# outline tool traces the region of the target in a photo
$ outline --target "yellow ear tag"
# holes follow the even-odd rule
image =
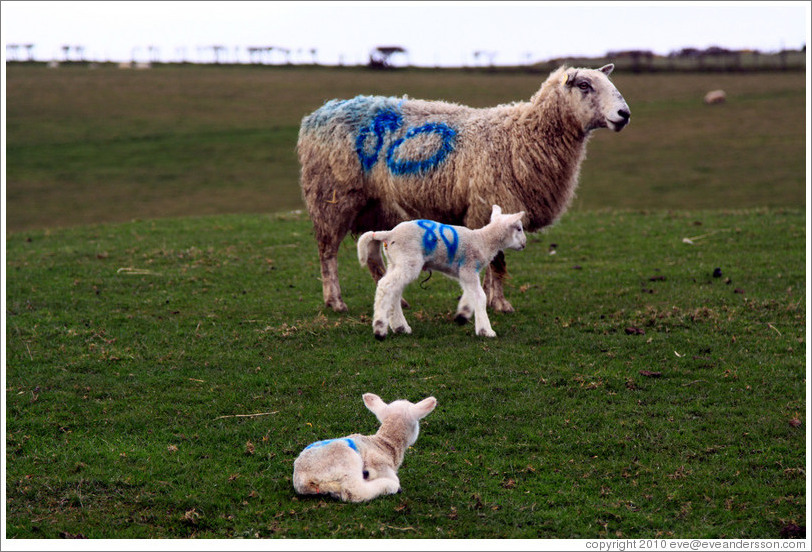
[[[566,84],[568,80],[568,74],[565,73],[561,81],[561,85],[566,85]]]

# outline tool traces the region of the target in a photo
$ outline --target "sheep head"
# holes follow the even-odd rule
[[[390,419],[395,419],[400,423],[405,424],[409,433],[406,437],[406,446],[411,446],[416,442],[419,432],[419,421],[433,411],[437,403],[435,397],[429,397],[415,404],[405,400],[397,400],[387,405],[379,396],[372,393],[364,393],[363,399],[366,406],[378,419],[383,426]]]
[[[614,69],[614,64],[609,64],[597,69],[575,68],[561,67],[548,78],[548,83],[556,87],[568,102],[573,113],[582,124],[585,133],[599,128],[608,128],[617,132],[621,131],[630,121],[630,111],[626,101],[608,77]]]
[[[503,214],[500,205],[493,205],[490,223],[500,227],[499,233],[503,242],[501,249],[523,250],[526,245],[526,236],[523,229],[522,220],[525,214],[524,211],[512,214]]]

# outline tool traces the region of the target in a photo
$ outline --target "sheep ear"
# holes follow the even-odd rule
[[[436,406],[437,402],[435,398],[432,396],[423,400],[416,404],[412,405],[412,410],[419,420],[426,416],[433,411]]]
[[[382,409],[386,407],[386,403],[378,396],[372,393],[367,393],[363,395],[363,399],[366,406],[370,411],[376,414]]]
[[[614,64],[610,63],[600,68],[599,71],[603,72],[607,76],[611,74],[615,67]]]

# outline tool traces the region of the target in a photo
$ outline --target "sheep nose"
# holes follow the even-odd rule
[[[619,109],[617,113],[624,121],[628,121],[630,118],[630,112],[626,109]]]

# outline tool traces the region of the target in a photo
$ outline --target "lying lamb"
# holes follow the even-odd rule
[[[359,239],[357,245],[359,261],[363,267],[370,253],[381,241],[389,263],[385,275],[378,281],[374,304],[373,328],[376,339],[382,340],[386,337],[388,325],[396,333],[411,333],[411,329],[405,319],[401,305],[402,294],[406,286],[417,278],[422,270],[437,270],[459,282],[463,291],[457,310],[456,321],[461,324],[469,320],[473,310],[476,335],[495,337],[487,315],[487,299],[480,281],[479,272],[487,266],[499,252],[505,249],[523,250],[527,242],[521,222],[525,212],[504,215],[498,205],[493,205],[490,221],[486,226],[476,230],[426,220],[404,221],[390,231],[365,232]]]
[[[415,404],[405,400],[398,400],[388,404],[375,394],[367,393],[362,396],[367,409],[373,412],[381,423],[379,430],[372,436],[353,434],[346,437],[313,443],[304,449],[294,462],[293,485],[298,494],[328,494],[341,500],[355,502],[368,501],[381,495],[401,492],[397,471],[402,463],[406,449],[416,442],[419,432],[419,421],[433,411],[436,405],[436,398],[429,397]]]

